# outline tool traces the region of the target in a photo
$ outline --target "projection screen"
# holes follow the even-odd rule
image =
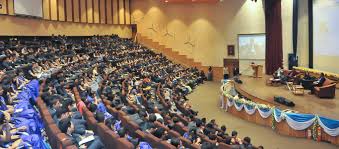
[[[18,15],[30,16],[39,17],[43,18],[42,7],[42,0],[14,0],[14,13]]]
[[[253,61],[256,65],[257,64],[263,65],[265,68],[265,55],[266,39],[265,34],[240,34],[239,36],[238,34],[238,39],[239,59],[239,68],[240,72],[244,75],[252,75],[253,73],[252,68],[251,70],[250,65]]]
[[[313,59],[313,65],[315,69],[326,71],[328,72],[339,73],[339,67],[338,63],[339,55],[339,44],[338,40],[339,30],[339,0],[314,0],[313,3],[313,44],[314,48]]]

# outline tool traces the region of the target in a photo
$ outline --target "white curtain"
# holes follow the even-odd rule
[[[326,127],[320,119],[319,117],[318,119],[319,125],[323,128],[325,132],[331,136],[338,136],[339,134],[339,127],[333,129]]]
[[[290,127],[294,129],[295,130],[304,130],[312,125],[316,119],[317,118],[314,118],[308,121],[303,122],[299,122],[295,121],[288,116],[289,115],[284,114],[285,116],[286,121]]]

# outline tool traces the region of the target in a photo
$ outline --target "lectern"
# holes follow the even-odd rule
[[[254,70],[253,75],[253,77],[257,78],[261,78],[262,76],[263,69],[263,65],[261,65],[251,64],[252,69]]]

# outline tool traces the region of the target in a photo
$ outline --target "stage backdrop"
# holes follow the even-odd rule
[[[266,43],[265,34],[242,34],[238,35],[239,58],[239,66],[240,72],[244,75],[253,75],[253,71],[250,67],[250,65],[253,61],[256,65],[257,64],[263,65],[265,68],[265,49]]]
[[[339,73],[339,68],[337,63],[336,63],[339,58],[339,48],[338,43],[339,27],[338,29],[339,21],[339,0],[314,0],[313,7],[313,31],[314,37],[313,35],[314,52],[313,56],[314,62],[314,68],[320,70],[336,73]]]

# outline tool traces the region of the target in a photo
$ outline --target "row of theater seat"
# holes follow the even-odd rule
[[[73,144],[71,140],[66,134],[62,133],[58,126],[57,126],[50,113],[46,105],[42,99],[41,99],[40,95],[36,100],[36,104],[41,115],[41,117],[44,123],[46,134],[48,136],[48,140],[50,144],[53,149],[77,149],[77,146]],[[42,90],[46,83],[45,79],[40,86],[40,91],[39,96],[42,92]]]
[[[82,110],[83,111],[83,115],[86,120],[88,128],[92,130],[102,141],[106,148],[109,148],[114,146],[114,148],[121,149],[133,149],[134,147],[134,145],[124,138],[121,138],[114,132],[103,123],[98,123],[94,116],[94,115],[88,108],[84,106]],[[81,100],[80,95],[76,87],[74,87],[73,90],[75,99],[77,104],[82,101]]]
[[[173,129],[176,131],[177,135],[181,135],[180,138],[184,145],[185,143],[186,142],[190,140],[185,141],[183,137],[182,137],[185,132],[188,132],[188,128],[186,127],[188,124],[188,120],[182,116],[177,114],[175,114],[178,119],[186,126],[183,126],[175,124]],[[206,136],[203,134],[198,133],[198,136],[205,142],[209,142],[213,144],[218,143],[218,148],[221,149],[230,149],[233,147],[229,145],[222,142],[225,142],[225,140],[219,136],[217,136],[217,140],[215,141],[211,140]],[[161,88],[160,83],[157,88],[156,94],[160,99],[161,103],[165,103],[164,100],[164,98],[161,93]],[[176,106],[180,111],[184,113],[188,113],[188,111],[182,106],[176,102],[175,101]],[[168,117],[164,117],[166,123],[171,123],[172,120],[167,118]],[[156,125],[161,125],[167,130],[169,129],[165,126],[157,122],[156,121]],[[218,128],[214,128],[218,131],[220,132],[222,131]],[[164,106],[166,107],[165,104]],[[194,148],[193,146],[192,148]]]

